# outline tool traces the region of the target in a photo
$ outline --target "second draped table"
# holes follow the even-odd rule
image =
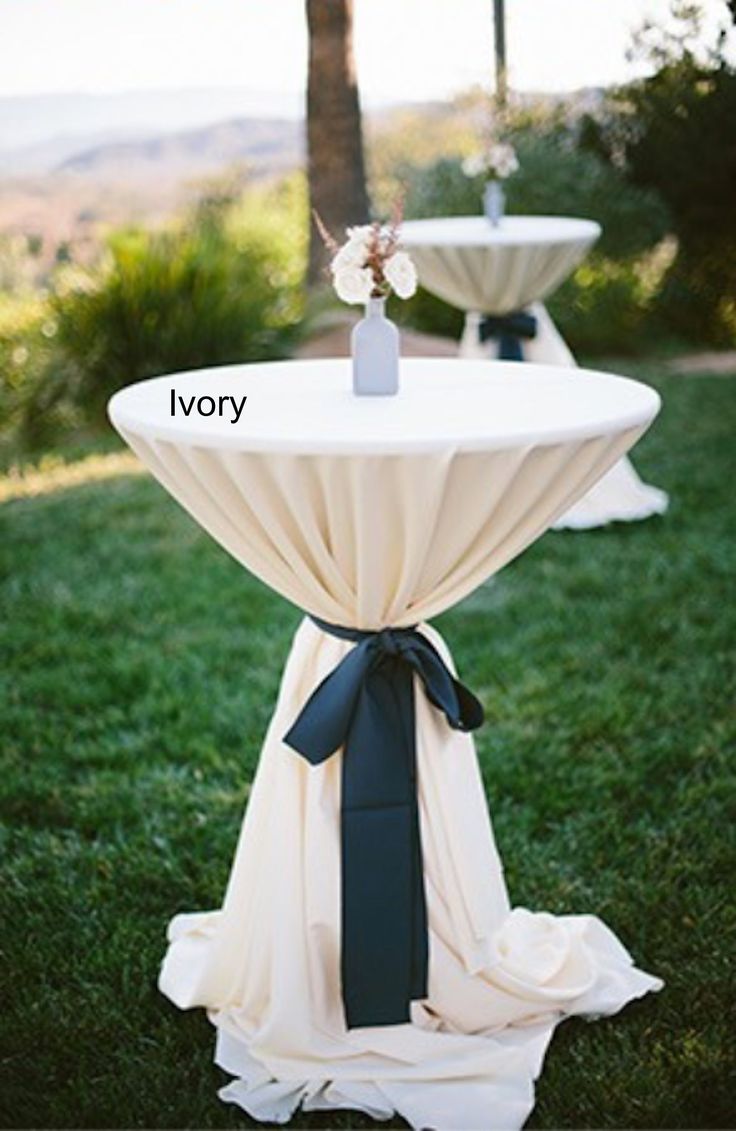
[[[342,753],[312,767],[286,740],[314,690],[359,648],[306,618],[296,632],[256,772],[223,907],[174,917],[159,986],[180,1007],[204,1006],[217,1029],[216,1061],[233,1079],[219,1094],[260,1120],[284,1122],[297,1110],[356,1108],[380,1119],[398,1112],[416,1129],[519,1129],[533,1106],[534,1083],[555,1025],[566,1016],[607,1014],[662,984],[636,968],[622,944],[600,920],[590,915],[558,916],[511,906],[494,840],[472,735],[451,728],[415,678],[416,797],[421,827],[421,869],[428,913],[429,981],[425,997],[411,1006],[411,1023],[347,1028],[340,964],[344,935],[341,859]],[[633,381],[582,371],[497,363],[428,359],[402,362],[400,392],[396,398],[356,398],[351,393],[349,361],[314,361],[241,366],[160,378],[123,389],[110,402],[111,420],[159,481],[224,548],[276,591],[324,623],[372,632],[414,626],[452,669],[447,646],[426,620],[455,604],[527,547],[637,440],[659,410],[657,393]],[[206,412],[224,396],[248,399],[237,424],[195,411],[198,399]],[[187,418],[171,415],[172,393],[195,405]]]
[[[483,216],[440,218],[405,222],[401,240],[414,258],[421,284],[432,293],[466,312],[466,323],[460,346],[460,357],[479,358],[499,349],[499,329],[484,343],[480,339],[487,315],[502,318],[516,312],[528,312],[536,322],[533,338],[519,338],[524,361],[567,366],[577,364],[542,302],[568,277],[600,235],[600,226],[593,221],[568,217],[506,216],[496,228]],[[668,502],[666,493],[642,482],[628,459],[624,458],[557,522],[557,528],[586,529],[617,521],[640,519],[665,512]]]

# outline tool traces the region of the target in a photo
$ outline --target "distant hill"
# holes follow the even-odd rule
[[[197,194],[199,184],[237,165],[244,166],[250,179],[268,177],[298,167],[303,157],[303,126],[297,119],[263,118],[238,118],[180,132],[142,132],[134,136],[67,137],[51,139],[15,154],[0,151],[0,236],[29,233],[42,237],[47,248],[65,241],[89,238],[94,230],[136,222],[156,223]]]
[[[302,125],[294,120],[241,118],[196,129],[94,145],[64,157],[53,169],[53,173],[72,174],[98,180],[138,182],[150,179],[179,180],[208,174],[238,163],[246,164],[259,173],[272,173],[293,167],[303,159]]]
[[[145,131],[139,130],[114,131],[104,130],[81,135],[75,134],[61,135],[42,141],[38,141],[18,149],[0,150],[0,178],[36,176],[50,173],[68,159],[73,157],[83,149],[92,149],[99,146],[135,140],[140,141],[149,135]]]
[[[220,89],[143,90],[103,94],[55,93],[26,96],[0,97],[0,157],[11,151],[20,151],[56,140],[78,138],[83,146],[86,138],[100,137],[106,133],[111,141],[123,135],[131,137],[182,131],[232,119],[253,118],[300,119],[303,115],[303,100],[270,92],[228,88]]]
[[[245,166],[250,178],[272,177],[304,163],[304,127],[301,103],[291,112],[270,96],[256,96],[244,91],[201,91],[183,90],[99,96],[65,94],[27,98],[0,98],[0,245],[5,237],[30,235],[41,240],[50,255],[61,242],[93,243],[108,229],[132,223],[156,224],[201,194],[204,182],[236,165]],[[419,161],[430,160],[449,147],[456,130],[482,132],[488,105],[479,92],[462,100],[375,106],[365,112],[367,143],[392,160],[403,159],[406,138]],[[601,93],[589,89],[573,96],[578,107],[593,105]],[[530,106],[564,101],[557,96],[523,95]]]

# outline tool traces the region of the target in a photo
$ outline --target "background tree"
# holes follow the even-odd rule
[[[718,34],[715,44],[705,51],[701,46],[702,10],[700,5],[678,0],[672,5],[673,25],[664,29],[650,22],[643,26],[635,43],[635,54],[648,60],[655,68],[653,75],[622,87],[614,93],[603,121],[587,120],[582,142],[624,169],[635,184],[659,191],[668,206],[679,249],[661,292],[659,304],[662,315],[680,335],[727,345],[736,333],[736,212],[733,193],[736,182],[736,70],[728,59],[726,27]],[[724,5],[724,17],[728,19],[734,7]]]
[[[352,43],[353,0],[305,0],[309,35],[309,51],[307,101],[307,139],[310,206],[317,209],[329,228],[337,234],[347,225],[368,220],[369,204],[366,182],[360,105]],[[311,224],[308,279],[313,283],[319,279],[326,257],[321,240]]]

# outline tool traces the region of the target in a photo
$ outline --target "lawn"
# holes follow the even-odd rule
[[[245,1115],[215,1098],[223,1076],[212,1064],[213,1032],[202,1012],[180,1013],[155,990],[166,922],[174,911],[217,906],[225,883],[248,788],[298,612],[237,567],[146,475],[123,474],[62,486],[51,470],[34,495],[0,505],[2,701],[2,884],[0,1115],[3,1127],[151,1128],[251,1126]],[[665,978],[667,989],[600,1023],[566,1022],[553,1041],[530,1126],[541,1128],[732,1128],[736,1114],[732,1020],[736,1014],[734,878],[736,643],[736,381],[694,376],[658,378],[655,365],[628,366],[664,392],[664,413],[634,454],[641,474],[673,495],[667,518],[583,534],[552,533],[439,622],[466,679],[486,703],[490,720],[478,736],[479,755],[513,900],[534,908],[600,914],[630,947],[642,967]],[[366,1127],[370,1120],[346,1115],[295,1117],[298,1127]]]

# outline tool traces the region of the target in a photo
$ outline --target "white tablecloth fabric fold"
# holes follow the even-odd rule
[[[570,275],[600,234],[600,226],[592,221],[573,218],[508,216],[496,228],[483,216],[467,216],[406,222],[402,231],[402,241],[414,259],[422,286],[459,309],[501,315],[521,309],[548,296]]]

